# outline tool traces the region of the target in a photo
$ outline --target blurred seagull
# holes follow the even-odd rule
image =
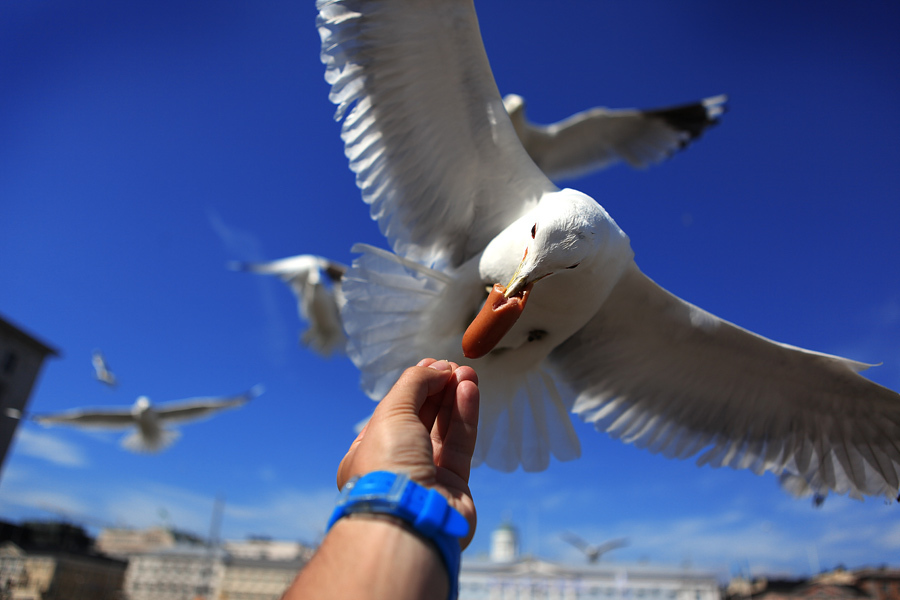
[[[596,545],[589,543],[579,536],[570,532],[565,532],[560,536],[563,540],[581,550],[585,555],[589,563],[597,563],[601,556],[615,549],[623,547],[627,545],[627,540],[622,538],[611,540],[602,544]]]
[[[116,377],[109,368],[104,356],[103,355],[100,350],[94,350],[92,354],[92,361],[95,372],[95,376],[97,380],[111,387],[115,387],[118,383]]]
[[[608,167],[617,162],[624,161],[636,168],[643,168],[666,159],[701,135],[704,130],[718,122],[725,109],[726,95],[720,95],[689,104],[652,110],[594,108],[577,113],[559,122],[547,125],[536,125],[526,119],[524,98],[515,94],[510,94],[502,99],[518,138],[533,161],[552,180],[569,179]]]
[[[340,309],[344,302],[341,287],[341,279],[347,268],[344,264],[314,255],[299,255],[265,263],[231,263],[230,267],[234,270],[246,271],[277,276],[290,286],[297,298],[299,314],[308,324],[308,329],[301,333],[300,342],[325,358],[335,353],[343,354],[346,342],[340,316]]]
[[[381,399],[405,368],[427,355],[477,365],[482,399],[475,461],[505,471],[546,469],[551,455],[562,461],[577,458],[581,450],[569,411],[627,443],[682,460],[702,452],[697,463],[798,475],[818,493],[896,496],[900,487],[900,395],[858,375],[870,365],[770,341],[725,321],[670,294],[644,275],[635,264],[629,238],[597,202],[577,190],[557,188],[527,155],[506,112],[488,64],[472,3],[466,0],[383,1],[319,0],[317,24],[322,42],[321,54],[348,158],[363,196],[394,252],[357,244],[358,257],[341,281],[346,304],[342,312],[350,357],[360,369],[362,386],[373,399]],[[508,281],[502,300],[525,309],[506,334],[490,318],[478,336],[495,344],[482,359],[467,359],[460,348],[463,335],[484,303],[488,286]]]
[[[263,393],[262,385],[257,385],[245,393],[233,396],[195,398],[171,403],[155,408],[146,396],[140,396],[130,408],[120,409],[80,409],[54,414],[32,416],[35,421],[43,426],[58,425],[67,425],[86,428],[117,429],[128,429],[135,426],[135,430],[124,438],[121,443],[122,447],[135,452],[158,452],[168,447],[181,436],[179,431],[164,428],[165,425],[183,423],[208,418],[218,411],[239,407]]]

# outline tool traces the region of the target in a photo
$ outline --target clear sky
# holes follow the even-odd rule
[[[201,395],[233,394],[262,382],[268,391],[248,406],[182,429],[183,438],[161,455],[135,455],[119,448],[120,435],[23,425],[1,476],[0,518],[53,517],[52,508],[92,525],[171,525],[206,535],[216,495],[226,498],[222,535],[234,539],[250,534],[315,541],[335,500],[335,467],[372,404],[358,389],[356,368],[345,358],[321,359],[297,345],[300,324],[292,294],[278,280],[226,270],[227,262],[316,253],[349,263],[354,241],[385,246],[348,170],[318,56],[314,2],[48,0],[6,0],[0,14],[0,313],[62,351],[45,366],[30,405],[36,414],[86,406],[126,406],[143,394],[158,403]],[[621,166],[569,183],[600,201],[631,238],[640,268],[668,290],[732,322],[779,341],[879,364],[866,374],[883,385],[900,390],[900,79],[900,5],[891,2],[497,1],[479,3],[483,37],[501,92],[524,95],[533,121],[549,122],[594,105],[658,107],[727,92],[730,111],[697,143],[665,164],[640,172]],[[900,505],[832,497],[819,509],[781,493],[774,478],[674,461],[626,446],[578,422],[584,456],[537,474],[503,474],[480,467],[471,478],[481,521],[469,555],[487,552],[490,531],[506,517],[519,525],[523,550],[550,559],[581,560],[559,535],[568,529],[593,542],[625,536],[631,543],[607,559],[693,565],[720,573],[807,573],[821,567],[899,564]],[[90,354],[102,348],[122,384],[112,391],[93,380]]]

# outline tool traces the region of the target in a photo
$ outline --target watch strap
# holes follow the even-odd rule
[[[461,558],[459,539],[468,534],[469,522],[455,509],[449,505],[445,497],[435,490],[426,488],[411,480],[407,474],[377,471],[350,480],[344,487],[337,505],[328,523],[328,530],[342,517],[356,513],[369,513],[393,515],[412,525],[413,529],[436,546],[447,569],[450,588],[449,599],[454,600],[458,597],[458,580]]]

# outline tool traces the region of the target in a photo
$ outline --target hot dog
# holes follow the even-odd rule
[[[468,358],[479,358],[489,353],[517,321],[523,311],[531,289],[531,285],[527,286],[521,293],[508,298],[504,297],[505,287],[500,284],[495,284],[492,289],[480,312],[468,327],[463,337],[462,344],[463,353]]]

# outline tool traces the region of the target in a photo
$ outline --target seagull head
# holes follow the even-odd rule
[[[150,407],[150,401],[148,397],[144,396],[140,396],[135,402],[133,406],[131,411],[133,415],[138,416],[146,412]]]
[[[575,269],[601,253],[605,240],[609,217],[596,201],[583,193],[570,189],[564,189],[546,195],[533,212],[534,219],[523,222],[522,238],[525,246],[523,258],[508,285],[504,295],[508,298],[519,293],[528,286],[561,271]]]

